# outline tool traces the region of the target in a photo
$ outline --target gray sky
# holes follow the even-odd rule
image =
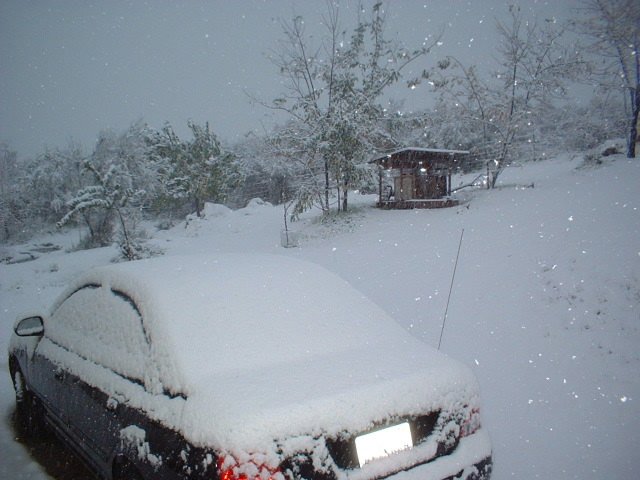
[[[223,140],[232,141],[252,130],[262,131],[277,121],[267,109],[251,103],[248,93],[269,102],[282,91],[277,70],[266,57],[282,37],[279,19],[291,19],[296,13],[303,16],[311,32],[320,32],[325,3],[321,1],[265,0],[146,0],[1,0],[0,5],[0,141],[6,142],[21,156],[36,156],[47,147],[63,147],[72,139],[91,149],[98,133],[108,127],[120,132],[140,118],[157,128],[169,121],[180,135],[187,135],[186,120],[209,121],[213,130]],[[439,58],[452,54],[469,63],[487,64],[492,62],[495,34],[495,18],[505,14],[508,3],[520,3],[527,14],[564,19],[570,15],[578,0],[468,0],[393,0],[388,3],[388,37],[395,36],[410,47],[419,45],[426,38],[444,28],[443,44],[434,54],[414,65],[418,72]],[[425,86],[412,90],[396,87],[393,96],[404,100],[406,109],[421,108],[428,104],[431,97]],[[346,27],[355,16],[357,1],[341,0],[341,18]]]

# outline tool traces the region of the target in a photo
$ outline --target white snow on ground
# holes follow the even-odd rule
[[[321,224],[313,213],[293,225],[302,237],[299,248],[283,249],[280,244],[283,208],[255,202],[238,212],[211,205],[204,219],[190,219],[169,230],[155,233],[153,242],[169,255],[204,252],[268,252],[314,261],[333,271],[374,300],[414,336],[437,347],[461,231],[464,235],[441,350],[471,367],[479,380],[483,399],[483,418],[492,436],[495,464],[494,479],[574,479],[637,478],[640,470],[640,312],[640,162],[615,155],[598,168],[579,168],[581,159],[567,157],[508,169],[502,176],[499,190],[465,192],[466,204],[443,210],[381,211],[371,207],[376,197],[351,195],[355,210],[350,215]],[[73,277],[90,266],[107,264],[115,254],[115,248],[69,253],[64,249],[35,255],[37,260],[0,266],[0,349],[6,353],[11,327],[18,312],[45,310]],[[13,407],[13,392],[8,374],[0,375],[0,478],[43,479],[47,476],[14,439],[7,419]],[[37,239],[36,244],[50,242],[66,247],[78,241],[78,232]],[[26,251],[30,245],[1,248],[0,257]],[[1,356],[0,368],[7,372],[6,355]]]

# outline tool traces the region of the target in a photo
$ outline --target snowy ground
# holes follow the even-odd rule
[[[255,203],[237,212],[211,205],[206,218],[154,233],[153,243],[168,255],[199,252],[271,252],[315,261],[334,271],[376,301],[415,336],[437,347],[461,231],[465,229],[441,350],[471,366],[480,380],[484,403],[483,414],[494,444],[495,479],[574,479],[637,478],[640,474],[640,267],[640,163],[615,156],[597,168],[580,168],[580,159],[563,158],[507,169],[498,190],[467,192],[462,206],[440,210],[382,211],[372,208],[374,197],[350,196],[356,205],[352,214],[321,224],[312,214],[294,226],[302,237],[300,247],[285,249],[279,245],[283,209]],[[0,258],[37,259],[13,264],[0,263],[0,349],[6,352],[11,326],[18,312],[44,309],[76,273],[88,267],[109,262],[116,252],[112,249],[67,253],[66,248],[78,241],[78,232],[47,236],[20,247],[0,247]],[[13,393],[8,374],[0,374],[0,478],[25,479],[67,478],[48,464],[49,477],[21,444],[15,441],[10,419],[13,408]],[[0,369],[7,371],[6,356],[1,356]],[[47,243],[63,247],[53,251]]]

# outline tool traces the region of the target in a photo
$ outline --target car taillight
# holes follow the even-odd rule
[[[476,407],[469,410],[466,418],[463,422],[460,429],[460,437],[462,438],[474,434],[481,426],[480,412],[479,408]]]
[[[266,461],[257,457],[251,457],[245,462],[238,462],[232,455],[222,455],[218,457],[217,466],[219,480],[284,480],[284,477],[279,467],[275,467],[268,465]]]

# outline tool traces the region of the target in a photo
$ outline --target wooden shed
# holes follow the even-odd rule
[[[374,159],[369,162],[378,166],[379,182],[379,194],[378,207],[392,209],[431,208],[439,208],[457,205],[458,201],[451,197],[451,176],[455,166],[468,151],[419,148],[404,148]]]

